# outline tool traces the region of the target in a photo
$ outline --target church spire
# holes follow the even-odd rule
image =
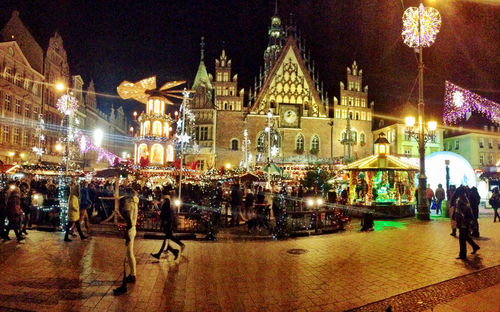
[[[264,53],[265,66],[264,71],[265,76],[266,76],[274,64],[280,52],[284,42],[286,34],[282,26],[281,18],[278,15],[278,2],[279,1],[275,0],[275,10],[274,14],[271,18],[271,24],[268,31],[269,40],[268,45]]]
[[[204,42],[204,38],[202,35],[201,40],[200,46],[201,48],[201,53],[200,60],[203,61],[204,61],[204,48],[205,44]]]

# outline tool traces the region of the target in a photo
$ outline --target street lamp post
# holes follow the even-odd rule
[[[427,127],[423,126],[423,122],[419,122],[418,126],[415,126],[415,118],[411,116],[405,118],[406,132],[410,138],[415,138],[418,143],[419,152],[420,170],[419,172],[418,199],[417,218],[421,220],[430,220],[430,213],[427,201],[426,195],[427,179],[425,175],[425,144],[429,141],[434,140],[437,126],[437,122],[433,121],[429,121]],[[419,120],[422,121],[423,118]]]
[[[424,220],[430,220],[429,208],[426,202],[425,190],[426,190],[427,179],[425,175],[425,144],[423,84],[423,72],[424,68],[423,61],[423,47],[429,47],[434,43],[437,34],[441,25],[441,18],[439,13],[436,9],[429,7],[424,7],[422,3],[417,7],[410,7],[405,10],[403,17],[403,29],[402,34],[405,44],[416,50],[419,55],[418,74],[419,85],[418,106],[418,142],[420,163],[419,184],[419,197],[417,218]]]

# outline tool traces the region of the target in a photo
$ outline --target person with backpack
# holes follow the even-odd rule
[[[473,249],[471,254],[475,254],[480,248],[472,239],[470,235],[471,227],[474,220],[474,216],[469,200],[467,196],[467,191],[465,187],[461,186],[455,192],[457,198],[456,203],[454,217],[457,223],[457,227],[459,230],[459,244],[460,248],[459,255],[456,259],[466,260],[466,254],[467,250],[466,247],[466,243],[469,243]]]
[[[490,199],[489,198],[489,203],[492,207],[494,211],[494,222],[496,222],[497,216],[500,222],[500,216],[498,213],[498,209],[500,206],[500,196],[498,187],[495,187],[492,192],[492,195]]]

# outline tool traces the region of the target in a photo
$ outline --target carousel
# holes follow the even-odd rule
[[[376,154],[352,163],[343,168],[349,173],[349,187],[348,200],[350,205],[361,206],[373,212],[376,217],[388,218],[414,216],[416,203],[415,192],[415,175],[419,168],[403,161],[389,154],[389,141],[385,138],[385,134],[381,133],[375,143],[375,148]]]

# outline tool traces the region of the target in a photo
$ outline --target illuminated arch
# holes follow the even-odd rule
[[[162,134],[162,126],[160,121],[154,121],[153,124],[153,129],[152,134],[155,136],[161,136]]]
[[[138,150],[138,155],[137,159],[139,162],[141,158],[147,159],[148,157],[148,148],[146,144],[143,143],[139,145]]]
[[[144,122],[144,131],[143,135],[151,135],[151,125],[149,120],[148,120]]]
[[[154,113],[153,112],[153,102],[154,102],[151,98],[148,102],[147,109],[148,114]]]
[[[163,160],[164,152],[163,147],[162,145],[157,143],[152,146],[151,153],[151,163],[158,164],[163,164]]]
[[[169,137],[169,125],[166,121],[164,124],[164,130],[163,132],[165,137]]]
[[[168,145],[166,149],[167,153],[166,158],[167,158],[167,162],[173,162],[174,160],[174,149],[172,145]]]
[[[160,100],[156,99],[154,101],[154,112],[155,114],[159,114],[160,112]]]

